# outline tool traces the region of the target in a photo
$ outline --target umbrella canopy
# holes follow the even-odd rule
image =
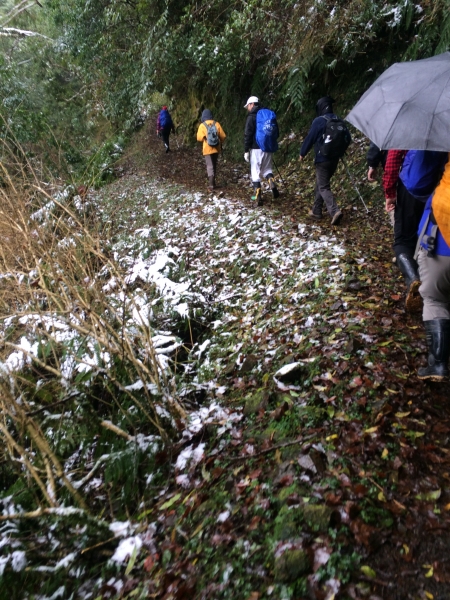
[[[364,94],[345,118],[361,131],[381,149],[405,149],[432,150],[450,152],[450,51],[431,58],[394,64],[385,71]]]

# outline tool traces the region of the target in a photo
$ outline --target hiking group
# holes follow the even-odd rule
[[[316,116],[300,151],[300,160],[304,159],[309,150],[314,146],[316,175],[315,199],[313,207],[309,212],[309,217],[318,220],[322,219],[322,211],[324,204],[330,216],[332,225],[337,225],[343,216],[330,189],[330,180],[351,141],[350,133],[343,122],[333,111],[333,100],[329,95],[320,99],[316,105]],[[279,198],[279,191],[275,182],[273,167],[273,155],[278,149],[279,129],[275,112],[268,108],[262,106],[257,96],[250,96],[244,106],[248,111],[244,132],[244,160],[250,164],[250,173],[254,193],[252,198],[259,207],[263,205],[262,179],[265,179],[274,199]],[[226,134],[218,121],[214,120],[212,113],[209,109],[203,109],[201,116],[201,122],[197,131],[197,141],[202,143],[202,152],[205,159],[209,190],[215,189],[218,157],[222,150]],[[171,131],[175,132],[174,125],[165,105],[158,115],[157,132],[162,138],[167,152],[169,152],[169,136]]]
[[[367,155],[368,170],[367,179],[372,182],[376,180],[378,167],[383,167],[382,183],[385,195],[385,208],[390,216],[394,231],[393,247],[397,266],[405,279],[407,290],[405,306],[408,313],[422,310],[429,354],[427,366],[419,369],[418,376],[422,380],[443,381],[449,377],[448,361],[450,356],[450,245],[446,240],[450,240],[450,165],[448,152],[409,150],[381,150],[371,141]],[[330,182],[351,141],[351,136],[344,122],[333,111],[334,100],[329,96],[323,96],[316,104],[316,115],[300,149],[300,161],[304,160],[310,149],[314,149],[315,180],[314,203],[307,216],[316,221],[322,220],[324,208],[328,212],[332,225],[339,225],[343,216],[331,190]],[[278,149],[279,130],[275,113],[260,104],[258,97],[250,96],[244,106],[247,111],[244,133],[244,160],[249,163],[253,194],[252,198],[259,207],[263,205],[262,181],[264,178],[274,199],[279,195],[273,172],[273,155]],[[201,113],[201,122],[197,131],[197,141],[201,143],[206,166],[209,190],[215,189],[218,157],[227,136],[208,108]],[[169,134],[176,130],[165,106],[158,116],[157,130],[169,152]]]
[[[443,381],[449,377],[448,362],[450,355],[450,248],[445,239],[450,239],[450,167],[448,152],[420,150],[393,150],[383,151],[371,142],[367,155],[369,181],[375,181],[378,167],[383,167],[382,183],[385,196],[385,209],[393,216],[394,238],[393,247],[398,268],[404,277],[407,287],[405,307],[408,312],[422,312],[429,354],[427,366],[419,369],[418,376],[422,380]]]

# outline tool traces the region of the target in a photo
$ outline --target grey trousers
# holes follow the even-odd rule
[[[332,160],[315,164],[316,175],[315,198],[314,206],[312,210],[314,214],[321,216],[324,202],[330,216],[333,216],[339,209],[330,188],[330,180],[336,170],[339,160],[340,159],[332,159]]]
[[[450,256],[445,256],[435,255],[431,257],[427,257],[427,252],[421,247],[417,259],[421,283],[419,291],[423,299],[423,321],[438,319],[450,319]]]
[[[218,154],[217,152],[212,154],[204,155],[208,177],[212,177],[215,176],[216,172],[217,162],[218,158]]]

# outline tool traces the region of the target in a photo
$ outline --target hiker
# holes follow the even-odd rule
[[[405,306],[406,312],[416,312],[422,309],[422,301],[419,291],[420,281],[417,262],[414,257],[417,243],[417,229],[423,213],[426,199],[436,186],[443,168],[442,162],[447,154],[423,151],[389,150],[387,154],[383,180],[386,203],[385,207],[388,212],[394,211],[394,238],[393,247],[396,258],[396,263],[405,279],[407,287]],[[427,169],[430,173],[429,181],[425,183],[426,187],[420,191],[416,179],[421,177],[424,181]]]
[[[381,150],[374,142],[370,141],[370,144],[366,155],[366,159],[368,167],[367,177],[368,181],[372,183],[376,182],[378,175],[378,169],[380,165],[384,173],[387,156],[387,150]],[[390,220],[392,227],[394,227],[395,223],[394,215],[394,211],[390,210],[387,214]]]
[[[344,124],[333,111],[333,100],[329,95],[319,99],[316,105],[316,117],[313,121],[310,130],[302,144],[300,151],[300,160],[302,161],[313,146],[315,153],[315,168],[316,174],[315,197],[313,208],[308,212],[308,216],[316,220],[322,220],[322,211],[324,202],[330,216],[332,225],[339,225],[343,215],[336,202],[330,187],[330,181],[337,168],[339,160],[343,155],[351,141],[351,136]],[[330,141],[334,142],[330,132],[330,127],[339,119],[339,126],[343,136],[336,137],[336,142],[329,152],[326,144]]]
[[[203,153],[205,160],[208,179],[208,188],[211,190],[215,189],[216,185],[215,179],[216,175],[218,157],[226,136],[219,122],[214,120],[212,113],[209,109],[204,109],[201,116],[201,123],[198,128],[197,135],[197,141],[203,142]]]
[[[263,206],[263,201],[261,183],[262,176],[267,179],[272,194],[275,199],[279,197],[279,192],[274,179],[273,170],[273,154],[278,148],[277,139],[279,135],[279,131],[275,113],[269,109],[265,108],[260,105],[258,97],[254,96],[250,96],[243,108],[247,108],[248,113],[245,126],[244,137],[244,157],[245,161],[250,163],[251,176],[254,193],[251,200],[256,200],[258,206]]]
[[[423,380],[440,381],[447,379],[449,374],[448,363],[450,352],[450,161],[447,160],[442,177],[433,194],[428,198],[418,230],[419,239],[417,257],[421,282],[419,291],[423,299],[423,319],[426,335],[428,350],[428,365],[418,369],[418,377]]]
[[[166,153],[170,152],[169,136],[171,132],[175,134],[175,128],[170,114],[168,110],[167,106],[162,106],[162,108],[158,115],[157,122],[157,133],[158,137],[162,137],[165,148]]]
[[[378,175],[378,169],[381,165],[383,172],[385,167],[387,156],[387,150],[381,150],[374,142],[370,141],[370,144],[366,155],[366,159],[368,167],[367,177],[368,181],[372,183],[376,182]],[[387,214],[390,220],[392,227],[394,227],[395,223],[394,215],[394,211],[390,210]]]

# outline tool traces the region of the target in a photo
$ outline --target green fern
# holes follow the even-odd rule
[[[297,67],[292,69],[288,77],[286,87],[286,94],[295,109],[301,110],[303,107],[303,102],[307,89],[307,82],[305,74],[302,68]]]

